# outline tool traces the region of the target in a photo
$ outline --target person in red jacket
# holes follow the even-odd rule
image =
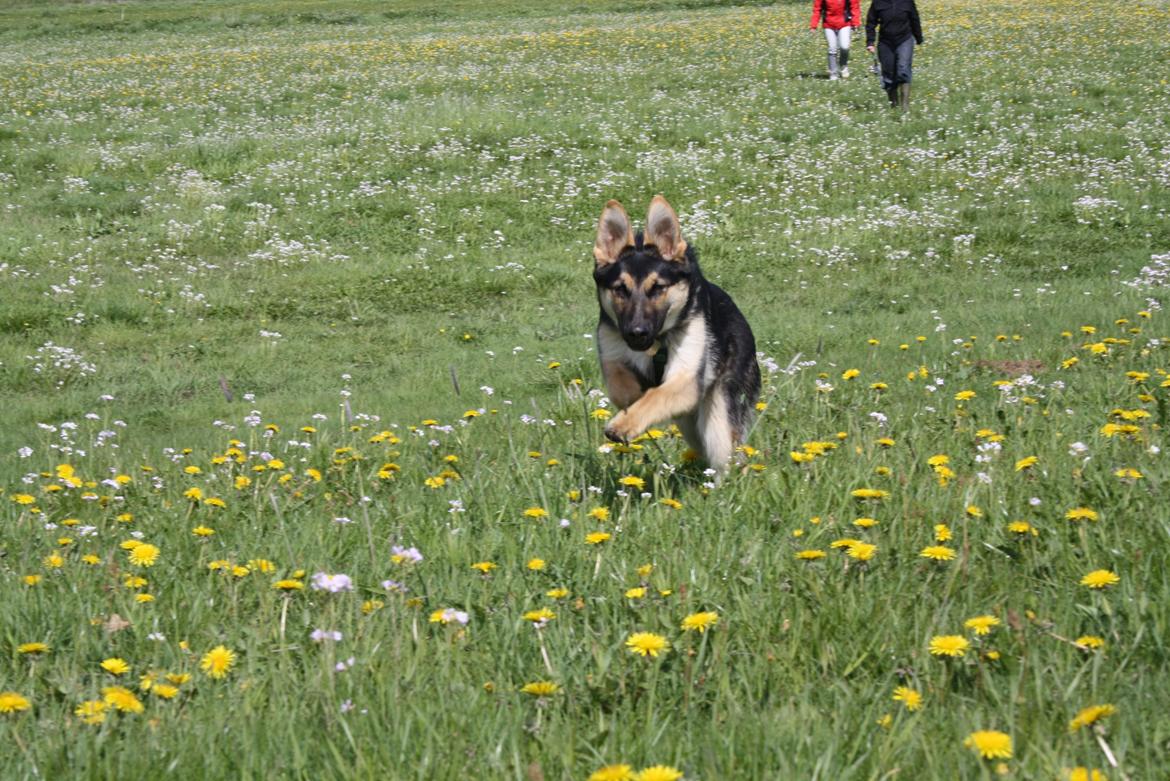
[[[860,26],[861,22],[860,0],[814,0],[810,29],[815,31],[822,24],[828,45],[829,79],[847,78],[849,74],[848,66],[850,42],[852,30]]]

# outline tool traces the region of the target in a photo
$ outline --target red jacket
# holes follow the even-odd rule
[[[814,0],[812,17],[810,23],[810,29],[816,29],[820,24],[823,18],[824,26],[829,29],[837,30],[847,27],[859,27],[862,21],[860,7],[860,0]]]

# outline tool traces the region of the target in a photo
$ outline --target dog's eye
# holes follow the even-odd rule
[[[623,296],[628,296],[628,291],[624,284],[618,283],[610,288],[612,292],[618,295]]]
[[[650,291],[650,295],[656,296],[662,293],[668,286],[668,285],[661,283],[656,283],[651,287]]]

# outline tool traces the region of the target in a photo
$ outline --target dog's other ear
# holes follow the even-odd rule
[[[644,243],[654,245],[665,260],[682,261],[687,245],[681,236],[681,230],[677,216],[674,210],[662,195],[656,195],[650,205],[646,223]]]
[[[598,223],[598,231],[594,249],[594,255],[598,265],[606,265],[615,262],[625,248],[634,245],[634,237],[628,216],[621,203],[615,200],[609,200],[604,208]]]

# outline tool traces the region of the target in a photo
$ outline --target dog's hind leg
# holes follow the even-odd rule
[[[730,412],[726,397],[723,393],[714,392],[707,397],[701,407],[697,421],[703,454],[707,463],[721,474],[726,472],[741,434],[736,431],[730,416]]]

